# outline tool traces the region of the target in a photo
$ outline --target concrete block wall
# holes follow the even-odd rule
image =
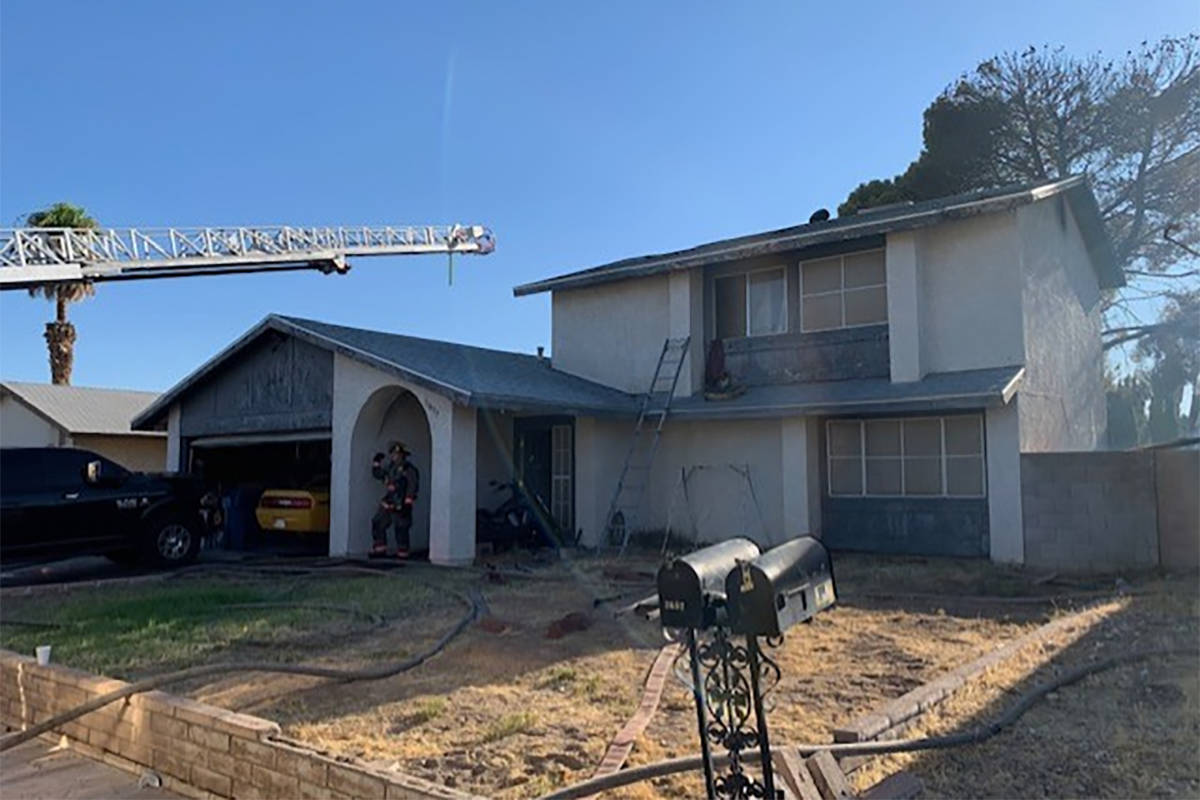
[[[1151,451],[1114,451],[1110,452],[1027,453],[1021,455],[1021,493],[1026,565],[1073,572],[1103,572],[1155,567],[1161,562],[1159,557],[1154,455]]]
[[[163,776],[165,789],[202,800],[217,798],[296,798],[400,800],[453,800],[471,797],[462,792],[398,773],[371,769],[358,763],[337,760],[279,739],[280,727],[273,722],[156,691],[128,697],[66,723],[56,732],[67,736],[73,748],[91,757],[135,773],[150,769]],[[58,665],[40,666],[31,658],[0,649],[0,723],[17,730],[67,711],[97,696],[120,689],[127,684]]]
[[[1155,475],[1158,503],[1159,548],[1162,565],[1170,570],[1195,570],[1200,568],[1200,450],[1155,449]]]

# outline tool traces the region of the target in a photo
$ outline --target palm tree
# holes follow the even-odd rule
[[[94,287],[90,281],[47,284],[34,287],[29,290],[32,297],[41,296],[56,303],[56,320],[46,324],[45,337],[48,347],[52,383],[58,385],[69,385],[72,372],[76,334],[74,326],[67,319],[68,304],[78,302],[94,294]],[[65,203],[56,203],[48,208],[30,213],[26,218],[27,224],[32,227],[86,229],[98,228],[98,222],[88,215],[83,208]]]

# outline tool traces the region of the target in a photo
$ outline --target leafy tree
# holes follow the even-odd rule
[[[1200,334],[1186,321],[1200,318],[1200,271],[1196,248],[1200,241],[1200,37],[1192,35],[1143,44],[1116,60],[1071,56],[1059,48],[1032,48],[991,58],[956,80],[924,111],[923,148],[916,161],[894,178],[866,182],[855,188],[838,210],[843,215],[874,205],[905,200],[917,201],[983,188],[1088,174],[1096,193],[1102,215],[1127,281],[1125,290],[1105,296],[1105,350],[1134,347],[1130,357],[1142,365],[1149,405],[1156,420],[1145,434],[1157,441],[1174,426],[1166,409],[1189,381],[1200,388],[1195,352],[1200,348]],[[1160,319],[1148,323],[1139,317],[1135,305],[1148,300],[1162,309]],[[1200,409],[1200,397],[1191,406]]]
[[[30,289],[30,295],[54,301],[56,305],[56,320],[47,324],[44,335],[48,346],[52,383],[58,385],[69,385],[74,359],[74,346],[77,336],[74,326],[67,318],[69,305],[94,295],[94,285],[89,282],[70,282],[40,285]],[[97,221],[88,215],[83,208],[65,203],[56,203],[48,208],[30,213],[26,218],[26,222],[30,227],[53,228],[92,229],[98,227]],[[53,237],[49,245],[54,248]]]

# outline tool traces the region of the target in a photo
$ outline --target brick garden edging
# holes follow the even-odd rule
[[[1098,603],[1082,610],[1045,624],[1030,632],[998,647],[977,659],[950,671],[885,704],[874,711],[854,719],[833,731],[834,742],[862,742],[895,738],[921,714],[949,698],[967,683],[981,677],[1025,648],[1048,639],[1083,623],[1085,617],[1095,612]]]
[[[56,731],[67,737],[74,749],[97,760],[136,773],[151,769],[163,776],[165,788],[198,800],[257,798],[324,800],[363,798],[374,800],[468,800],[474,796],[408,775],[373,769],[360,763],[338,760],[278,738],[281,732],[277,723],[157,691],[134,695],[64,724]],[[59,665],[39,666],[34,659],[0,649],[0,722],[15,729],[48,719],[100,695],[123,688],[128,684]]]

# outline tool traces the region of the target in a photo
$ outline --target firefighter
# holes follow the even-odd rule
[[[413,510],[419,492],[419,471],[408,459],[410,452],[402,442],[393,441],[388,444],[387,456],[381,453],[375,455],[372,466],[372,475],[384,484],[385,493],[372,520],[373,545],[371,551],[371,557],[383,557],[387,555],[387,535],[389,526],[394,528],[397,547],[396,557],[402,559],[408,558],[410,528],[412,524]]]

